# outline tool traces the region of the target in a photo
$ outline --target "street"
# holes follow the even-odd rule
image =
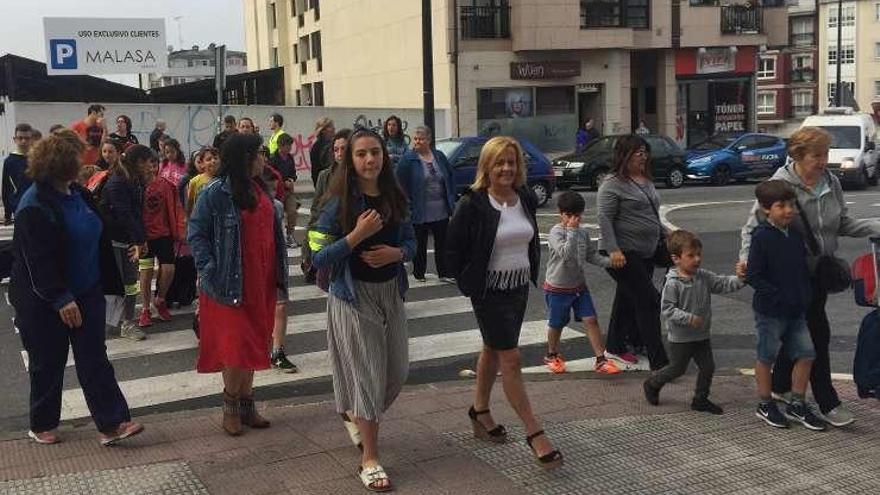
[[[219,375],[199,375],[193,370],[198,343],[191,329],[192,307],[175,310],[173,322],[155,324],[147,330],[149,338],[141,342],[118,339],[107,341],[108,352],[134,416],[154,412],[188,410],[216,406],[221,388]],[[406,305],[409,318],[411,372],[408,384],[471,380],[459,376],[462,370],[474,368],[474,358],[482,343],[468,300],[460,295],[457,288],[429,277],[427,283],[411,280]],[[286,347],[290,358],[301,370],[296,374],[284,374],[271,370],[256,374],[257,398],[264,399],[325,394],[332,391],[326,348],[326,295],[314,286],[304,285],[299,266],[299,249],[289,249],[292,288]],[[739,249],[739,230],[752,206],[754,183],[724,187],[688,186],[674,191],[657,186],[663,202],[661,214],[667,224],[699,233],[704,245],[703,267],[721,273],[732,273]],[[719,374],[738,373],[741,368],[752,368],[754,357],[751,290],[747,288],[735,294],[714,297],[713,344]],[[0,384],[7,397],[0,404],[0,432],[9,434],[27,429],[28,380],[22,346],[11,322],[12,310],[3,300],[0,317],[4,323],[0,332]],[[867,309],[855,305],[851,291],[830,297],[828,311],[833,328],[831,361],[834,373],[850,374],[858,326]],[[532,289],[521,340],[525,368],[539,366],[544,352],[545,328],[543,295],[540,290]],[[71,361],[65,379],[62,418],[80,423],[87,422],[88,414]],[[604,270],[590,267],[588,280],[604,331],[614,292],[614,284]],[[880,188],[845,193],[852,217],[874,218],[880,206]],[[569,361],[592,356],[581,328],[571,327],[563,335],[563,353]],[[865,239],[842,239],[840,256],[850,261],[866,250]],[[583,192],[588,208],[583,220],[596,238],[595,192]],[[539,228],[545,234],[557,220],[552,201],[539,211]],[[0,229],[0,238],[9,239],[12,234],[11,226]],[[659,285],[663,274],[659,269],[655,276]],[[301,214],[300,225],[308,220]]]

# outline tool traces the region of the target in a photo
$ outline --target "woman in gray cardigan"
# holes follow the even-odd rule
[[[646,348],[651,370],[657,370],[669,363],[662,343],[660,327],[660,295],[653,281],[654,255],[664,232],[658,213],[660,201],[653,184],[649,167],[650,146],[640,137],[632,135],[620,138],[615,145],[611,174],[599,187],[597,200],[599,225],[601,230],[600,249],[608,252],[612,267],[607,271],[617,283],[606,343],[606,356],[624,364],[636,364],[637,358],[627,350],[627,333],[633,330]]]
[[[798,207],[802,208],[820,248],[820,253],[813,253],[808,245],[809,267],[814,271],[819,255],[833,255],[838,248],[838,236],[863,237],[880,234],[880,222],[869,220],[859,220],[849,216],[839,180],[827,170],[828,154],[832,139],[828,132],[816,127],[803,127],[791,136],[788,143],[789,163],[777,170],[772,179],[782,180],[792,185],[796,192]],[[813,272],[812,297],[806,314],[807,324],[816,353],[812,368],[810,381],[814,398],[825,421],[834,426],[846,426],[854,421],[853,415],[841,404],[831,379],[829,348],[830,340],[830,326],[825,309],[828,294],[817,283]],[[787,403],[790,399],[792,361],[781,352],[774,366],[772,389],[774,397]],[[740,258],[743,270],[748,256],[752,231],[764,217],[756,203],[741,233],[742,243]],[[792,224],[803,233],[805,227],[799,215]]]

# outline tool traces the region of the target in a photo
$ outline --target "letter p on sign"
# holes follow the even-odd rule
[[[77,58],[76,41],[72,39],[52,39],[50,42],[50,64],[53,69],[77,69]]]

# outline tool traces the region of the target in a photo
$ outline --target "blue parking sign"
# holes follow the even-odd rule
[[[53,69],[72,70],[78,68],[76,41],[73,39],[49,39],[50,51],[50,64]]]

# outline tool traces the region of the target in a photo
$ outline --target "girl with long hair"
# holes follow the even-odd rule
[[[173,138],[169,138],[164,142],[162,146],[164,157],[159,167],[159,176],[167,179],[177,187],[187,172],[187,166],[184,154],[182,152],[179,142]]]
[[[396,166],[399,161],[407,151],[407,147],[406,138],[403,132],[403,127],[401,119],[395,115],[391,115],[385,121],[383,127],[382,135],[389,153],[392,164]]]
[[[331,270],[328,301],[328,351],[331,363],[337,411],[342,417],[353,443],[362,450],[360,476],[365,488],[374,491],[389,491],[392,484],[379,461],[378,432],[381,417],[394,401],[405,383],[409,368],[406,316],[402,299],[408,287],[404,261],[411,259],[415,249],[415,241],[407,201],[395,178],[387,151],[380,136],[371,130],[361,129],[354,132],[349,140],[341,165],[333,176],[315,228],[308,233],[313,255],[313,264],[319,270]]]
[[[200,285],[199,310],[199,350],[197,369],[200,373],[222,372],[224,386],[222,427],[231,436],[242,434],[242,425],[254,428],[267,428],[271,424],[257,412],[253,397],[254,370],[269,369],[270,361],[267,348],[273,327],[276,302],[280,292],[287,294],[286,252],[281,218],[276,214],[272,200],[260,178],[266,162],[260,152],[261,138],[257,135],[235,134],[224,143],[218,180],[211,182],[199,195],[188,223],[188,242],[192,249]]]

